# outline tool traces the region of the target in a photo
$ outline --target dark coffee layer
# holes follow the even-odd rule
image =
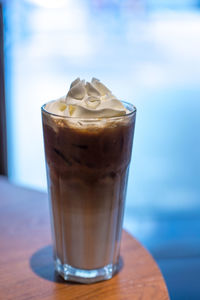
[[[76,128],[65,126],[61,126],[57,127],[57,133],[48,125],[44,125],[44,136],[47,160],[48,164],[54,165],[54,168],[58,169],[63,175],[68,173],[73,176],[74,172],[81,173],[80,170],[88,172],[88,176],[90,177],[90,172],[94,177],[94,172],[105,174],[105,170],[109,172],[110,170],[110,177],[115,176],[114,172],[121,168],[126,167],[130,162],[132,143],[133,130],[134,126],[131,122],[119,122],[116,127],[105,127],[94,130],[90,130],[82,128]]]

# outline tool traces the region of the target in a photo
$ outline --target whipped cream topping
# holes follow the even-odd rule
[[[85,80],[81,80],[78,78],[71,83],[69,91],[66,96],[64,96],[54,101],[47,103],[45,107],[47,111],[57,115],[70,117],[81,118],[93,118],[112,117],[125,115],[127,111],[123,104],[117,99],[107,87],[96,78],[92,78],[91,82],[85,82]]]

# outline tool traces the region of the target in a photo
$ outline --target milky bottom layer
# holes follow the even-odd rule
[[[46,122],[44,122],[44,135],[51,209],[52,219],[52,226],[54,245],[54,256],[60,260],[62,264],[67,264],[75,268],[88,270],[101,268],[109,264],[114,264],[118,263],[124,207],[128,173],[128,168],[130,160],[134,123],[130,121],[126,125],[122,124],[112,128],[106,127],[98,131],[90,131],[83,129],[77,129],[66,126],[57,126],[56,131]]]
[[[63,177],[51,170],[50,172],[51,182],[51,200],[53,220],[55,248],[55,254],[62,262],[81,269],[93,269],[100,268],[110,263],[116,263],[118,258],[124,207],[124,196],[126,185],[128,170],[122,170],[117,173],[115,178],[109,177],[101,178],[91,186],[82,178],[75,178],[67,179]]]

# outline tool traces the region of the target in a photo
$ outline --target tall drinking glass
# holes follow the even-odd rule
[[[119,264],[120,244],[125,201],[129,167],[131,156],[136,113],[136,109],[133,105],[123,102],[128,114],[118,117],[114,117],[86,119],[58,116],[45,110],[46,104],[42,106],[43,129],[49,194],[54,252],[55,268],[65,280],[88,283],[109,279],[117,272]]]

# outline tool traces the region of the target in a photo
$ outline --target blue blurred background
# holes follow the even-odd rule
[[[40,107],[44,102],[66,94],[71,81],[78,76],[89,80],[93,76],[99,78],[120,98],[133,103],[138,109],[133,152],[130,173],[124,227],[143,243],[150,251],[158,263],[163,273],[172,299],[200,299],[200,133],[200,0],[194,0],[79,0],[4,0],[6,90],[8,133],[9,177],[15,183],[46,191],[46,179],[43,146]]]

